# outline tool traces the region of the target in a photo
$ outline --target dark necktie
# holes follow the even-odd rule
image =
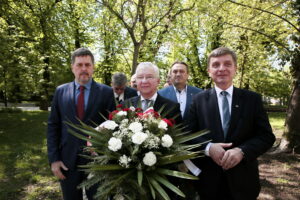
[[[84,91],[85,87],[84,86],[80,86],[79,88],[80,90],[80,94],[78,95],[77,104],[77,117],[81,120],[83,120],[84,114]]]
[[[120,96],[119,96],[115,98],[117,103],[120,104],[122,102],[122,98],[121,100]]]
[[[223,128],[224,136],[226,139],[228,129],[229,127],[230,118],[229,105],[226,95],[227,97],[228,93],[229,92],[223,91],[221,93],[223,100],[222,98],[222,102],[223,118],[223,122],[222,126]]]

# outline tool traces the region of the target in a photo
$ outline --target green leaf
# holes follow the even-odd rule
[[[155,179],[150,176],[147,176],[151,184],[155,189],[163,198],[163,199],[168,200],[170,200],[170,198],[166,192],[165,191]]]
[[[211,131],[207,130],[201,130],[203,131],[199,131],[195,133],[183,136],[178,137],[174,139],[177,143],[184,143],[191,140],[203,135],[208,133]]]
[[[198,180],[199,178],[193,175],[187,173],[171,170],[160,168],[159,169],[158,167],[157,172],[165,175],[172,176],[180,178],[194,180]]]
[[[79,167],[84,168],[89,168],[95,171],[103,171],[118,170],[127,170],[130,168],[125,168],[119,165],[112,165],[114,164],[106,165],[98,165],[92,164],[88,164],[86,165],[79,165]]]
[[[153,174],[154,179],[156,180],[171,190],[182,197],[185,198],[185,196],[183,192],[174,185],[170,183],[167,179],[160,176],[156,174]]]
[[[153,199],[156,199],[156,196],[155,191],[148,177],[149,176],[146,176],[147,180],[151,193]]]
[[[138,183],[140,187],[141,186],[142,186],[143,177],[143,173],[142,170],[137,170]]]
[[[178,162],[188,159],[193,159],[199,157],[200,151],[196,152],[193,152],[185,154],[179,155],[175,154],[162,157],[160,159],[158,163],[158,165],[164,165]]]

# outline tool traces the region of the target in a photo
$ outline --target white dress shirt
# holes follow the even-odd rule
[[[153,106],[156,100],[158,95],[157,92],[150,98],[146,100],[150,100],[152,101],[152,104]],[[141,99],[142,107],[144,107],[144,104],[147,102],[145,101],[146,99],[141,95]],[[149,106],[148,104],[147,108]]]
[[[216,86],[215,87],[215,88],[217,96],[219,111],[220,116],[221,120],[221,124],[223,124],[223,115],[222,104],[222,100],[223,96],[221,94],[222,91],[225,91],[221,89]],[[229,107],[229,111],[231,115],[232,96],[233,94],[233,85],[230,86],[230,87],[225,90],[228,94],[226,96],[228,101]],[[209,156],[209,150],[212,143],[210,143],[212,142],[208,143],[205,149],[205,155]]]
[[[175,88],[177,87],[173,86],[176,94],[177,101],[180,105],[181,116],[183,117],[185,112],[187,97],[187,86],[181,91],[180,92]]]

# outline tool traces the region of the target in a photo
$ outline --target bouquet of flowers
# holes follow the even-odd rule
[[[99,126],[95,128],[88,126],[83,123],[80,125],[69,124],[90,137],[87,137],[72,130],[69,131],[76,136],[93,144],[85,148],[87,151],[92,152],[90,156],[84,155],[92,161],[85,165],[81,166],[89,175],[88,179],[81,184],[80,187],[90,187],[95,184],[99,183],[96,198],[102,199],[106,199],[110,197],[114,199],[155,199],[159,197],[167,200],[171,198],[167,194],[171,191],[184,198],[186,196],[173,184],[168,180],[167,176],[196,180],[197,177],[177,170],[175,163],[188,159],[192,159],[201,156],[202,152],[192,150],[201,146],[201,144],[187,144],[187,142],[207,132],[203,131],[191,134],[184,131],[184,127],[175,124],[173,119],[167,119],[160,115],[160,111],[154,111],[152,107],[143,112],[142,109],[133,107],[125,108],[119,105],[116,110],[110,113],[109,118]]]

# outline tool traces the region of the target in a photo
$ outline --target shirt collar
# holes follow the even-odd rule
[[[158,95],[157,92],[152,96],[152,97],[147,100],[152,100],[154,103],[156,100]],[[145,99],[141,94],[141,101],[145,100]]]
[[[92,79],[90,80],[85,84],[83,86],[86,88],[84,89],[90,90],[92,82]],[[75,83],[76,89],[79,89],[80,85],[76,80]]]
[[[230,87],[225,90],[232,98],[233,90],[233,85],[230,86]],[[221,89],[215,85],[215,89],[216,91],[218,97],[222,91],[225,91]]]
[[[187,90],[187,84],[184,89],[180,91],[182,92],[186,92]],[[173,87],[176,93],[179,92],[175,86],[173,84]]]

